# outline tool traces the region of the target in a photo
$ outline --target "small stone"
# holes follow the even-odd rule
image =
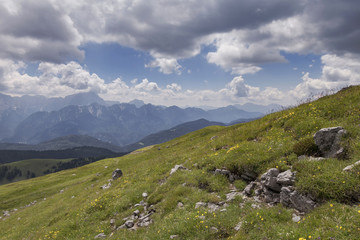
[[[210,212],[214,212],[220,209],[219,205],[212,203],[208,203],[207,206]]]
[[[183,208],[184,206],[185,205],[181,202],[178,202],[177,207],[179,208]]]
[[[251,204],[251,207],[254,209],[259,209],[261,207],[257,204]]]
[[[134,216],[139,216],[140,215],[140,211],[139,210],[135,210],[133,213]]]
[[[343,171],[344,171],[348,172],[352,170],[355,166],[360,165],[360,161],[359,161],[355,162],[355,163],[344,168]]]
[[[199,208],[200,207],[205,207],[207,204],[203,202],[197,202],[195,205],[195,209]]]
[[[143,198],[147,198],[148,196],[149,195],[145,192],[143,192],[142,195]]]
[[[116,220],[114,219],[110,219],[110,225],[113,226],[115,225]]]
[[[134,222],[131,220],[129,220],[125,222],[125,226],[128,228],[132,228],[134,226]]]
[[[100,238],[106,238],[106,235],[103,233],[101,233],[99,234],[94,237],[95,239]]]
[[[171,234],[170,239],[174,239],[180,237],[177,235],[172,235]]]
[[[241,229],[242,223],[243,222],[239,222],[234,228],[234,230],[239,231]]]
[[[296,215],[297,214],[293,214],[292,221],[296,223],[300,221],[301,219],[301,217]]]
[[[59,193],[63,193],[64,191],[64,189],[63,189],[59,191],[61,192]]]
[[[10,216],[10,212],[8,211],[3,211],[3,216],[6,217]]]
[[[189,170],[187,168],[182,165],[175,165],[174,168],[171,169],[170,174],[171,175],[178,171],[179,170]]]
[[[125,224],[122,225],[117,228],[117,230],[122,229],[126,229],[127,228]]]
[[[218,232],[218,229],[216,227],[212,227],[209,229],[213,232]]]

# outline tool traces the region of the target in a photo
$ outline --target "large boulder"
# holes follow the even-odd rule
[[[346,130],[343,127],[339,126],[338,127],[324,128],[315,133],[314,137],[315,143],[318,147],[324,157],[329,158],[339,158],[343,156],[345,152],[343,147],[341,147],[340,142],[342,137],[346,134]]]

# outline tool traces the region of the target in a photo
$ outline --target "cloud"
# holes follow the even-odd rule
[[[61,10],[55,8],[49,1],[34,1],[20,0],[15,3],[5,0],[0,6],[0,39],[1,43],[0,52],[0,57],[15,60],[40,61],[55,62],[59,63],[71,59],[83,59],[84,53],[78,49],[82,39],[76,28],[73,25],[72,19]]]
[[[303,82],[296,86],[293,90],[289,92],[294,98],[299,100],[304,99],[312,95],[317,94],[323,92],[331,91],[335,91],[347,86],[360,84],[360,56],[357,54],[348,54],[350,53],[340,56],[333,54],[327,54],[322,56],[321,59],[323,65],[322,70],[322,75],[318,78],[311,78],[309,73],[305,73],[302,78]]]
[[[145,67],[150,68],[159,68],[159,71],[165,74],[170,74],[175,73],[179,75],[181,74],[181,65],[178,64],[177,60],[173,58],[169,59],[165,58],[156,58],[156,59],[145,65]]]

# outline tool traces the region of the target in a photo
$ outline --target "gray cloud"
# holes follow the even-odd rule
[[[216,50],[208,55],[208,61],[236,74],[253,73],[260,70],[262,64],[274,62],[285,61],[280,51],[296,53],[341,54],[348,52],[360,52],[360,30],[358,26],[360,19],[360,9],[357,0],[346,0],[342,1],[332,0],[300,0],[296,1],[282,0],[225,0],[156,0],[152,1],[144,0],[133,1],[123,0],[77,0],[48,1],[44,0],[21,0],[17,1],[3,0],[0,4],[0,57],[15,60],[56,62],[58,63],[73,59],[80,59],[85,55],[78,47],[88,42],[115,42],[125,46],[149,52],[155,59],[146,66],[159,68],[162,73],[179,73],[181,65],[168,63],[176,63],[178,59],[192,57],[199,53],[203,45],[214,45]],[[236,51],[228,52],[233,47]]]
[[[83,54],[78,48],[81,37],[73,26],[70,18],[46,1],[17,1],[18,4],[10,8],[5,5],[0,4],[0,38],[2,45],[0,48],[0,56],[7,58],[21,60],[59,62],[74,58],[79,59],[83,58]]]
[[[314,37],[323,43],[326,51],[329,51],[335,53],[343,53],[347,52],[360,53],[360,30],[359,26],[360,20],[360,8],[359,1],[355,0],[345,0],[341,1],[333,0],[324,1],[316,0],[314,1],[309,1],[304,12],[304,19],[311,27],[316,28],[316,33]]]

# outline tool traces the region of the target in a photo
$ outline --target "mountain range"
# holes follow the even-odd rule
[[[96,94],[91,92],[78,94],[68,96],[64,98],[48,98],[41,96],[32,96],[12,97],[0,93],[0,138],[3,143],[17,143],[34,145],[55,139],[61,137],[75,135],[84,135],[89,136],[116,146],[124,146],[135,143],[149,135],[172,128],[177,125],[201,119],[205,119],[212,122],[227,123],[238,120],[257,118],[263,116],[263,112],[258,111],[246,111],[234,106],[230,106],[208,110],[193,107],[183,108],[172,106],[169,107],[146,104],[140,100],[135,100],[129,103],[122,103],[105,101]],[[263,111],[273,106],[266,106],[254,105],[253,107]]]

